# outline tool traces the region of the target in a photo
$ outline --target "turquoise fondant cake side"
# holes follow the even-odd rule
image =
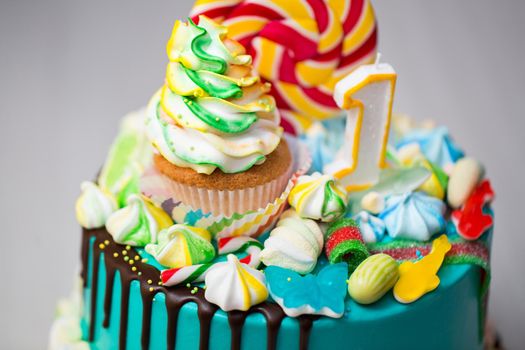
[[[479,334],[479,301],[481,270],[475,265],[445,265],[439,272],[441,283],[437,291],[426,295],[416,303],[406,305],[396,302],[391,292],[377,303],[367,306],[361,305],[347,298],[345,315],[340,319],[322,318],[313,321],[311,330],[306,334],[307,342],[301,348],[323,349],[328,346],[369,349],[383,349],[387,342],[389,348],[462,349],[483,349]],[[123,302],[121,270],[127,274],[131,267],[120,256],[116,258],[109,254],[112,246],[121,253],[127,251],[129,256],[135,254],[134,249],[126,250],[125,246],[111,242],[102,249],[98,246],[111,238],[104,230],[83,232],[87,239],[88,249],[86,271],[87,284],[83,290],[84,306],[81,323],[84,339],[89,339],[92,322],[91,310],[94,306],[94,336],[90,344],[91,349],[166,349],[168,338],[174,339],[175,349],[203,349],[200,332],[203,328],[199,315],[199,305],[191,301],[183,305],[178,312],[177,332],[168,333],[168,308],[165,295],[179,290],[192,291],[186,286],[164,288],[139,277],[129,282],[129,311],[122,313]],[[243,325],[236,330],[228,313],[216,309],[209,325],[209,349],[235,349],[234,342],[243,349],[271,349],[267,320],[262,313],[254,312],[247,315]],[[301,336],[301,321],[282,315],[283,319],[276,333],[275,349],[300,348]],[[152,302],[150,321],[144,319],[144,301],[141,290],[156,289],[146,300]],[[115,266],[117,270],[111,292],[107,290],[107,277],[108,265]],[[93,281],[94,255],[98,255],[98,283]],[[143,326],[149,327],[150,338],[146,348],[143,342]],[[193,295],[206,304],[201,288]],[[121,329],[123,315],[128,317],[126,330]],[[123,333],[125,334],[126,347],[119,343]],[[92,294],[96,285],[97,291],[95,300]],[[104,310],[109,304],[109,314]],[[146,253],[141,252],[141,256],[147,257]],[[272,312],[272,307],[265,312]]]

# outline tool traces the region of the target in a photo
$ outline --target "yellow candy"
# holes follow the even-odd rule
[[[363,304],[370,304],[375,302],[379,299],[394,286],[399,276],[398,265],[396,261],[390,256],[386,254],[376,254],[369,257],[362,262],[352,274],[348,283],[348,290],[351,297],[357,302]]]
[[[451,249],[451,245],[446,235],[443,234],[432,242],[432,251],[420,260],[416,262],[409,261],[402,263],[399,267],[399,279],[394,287],[394,295],[397,301],[404,303],[410,303],[415,301],[425,294],[432,291],[438,287],[440,280],[437,273],[442,264],[446,254]]]

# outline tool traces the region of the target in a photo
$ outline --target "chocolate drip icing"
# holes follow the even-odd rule
[[[89,341],[93,341],[95,336],[95,329],[94,325],[96,324],[96,308],[97,304],[98,284],[98,276],[100,260],[100,250],[94,249],[93,252],[93,269],[91,295],[91,311],[90,316],[91,314],[90,321],[91,325],[89,335]]]
[[[94,236],[93,249],[90,322],[89,340],[93,341],[95,337],[99,266],[102,252],[106,270],[106,285],[104,299],[104,318],[102,325],[107,329],[114,320],[110,319],[116,271],[119,272],[121,284],[121,304],[119,338],[119,350],[126,350],[130,291],[131,282],[135,280],[139,281],[143,308],[141,343],[142,349],[148,349],[150,344],[152,310],[154,296],[158,293],[164,293],[168,319],[167,332],[167,348],[171,350],[176,349],[178,318],[181,309],[186,303],[193,302],[197,304],[200,329],[199,350],[208,350],[212,318],[219,308],[205,299],[203,289],[193,290],[184,286],[166,288],[160,284],[160,272],[154,267],[135,258],[138,254],[133,248],[124,246],[113,242],[112,238],[105,229],[89,230],[84,229],[83,233],[82,246],[82,266],[81,275],[84,280],[84,286],[87,286],[89,251],[91,244],[91,240]],[[267,321],[267,350],[273,350],[277,348],[277,338],[282,321],[286,316],[281,308],[275,303],[264,302],[245,312],[239,311],[228,312],[228,319],[231,330],[231,350],[240,350],[242,341],[242,330],[247,316],[251,313],[261,313]],[[309,337],[313,322],[318,317],[304,316],[298,317],[300,328],[300,349],[307,349]]]
[[[180,308],[177,298],[172,294],[168,294],[166,297],[166,305],[168,317],[167,332],[167,350],[174,350],[175,348],[179,312]]]
[[[232,311],[228,313],[228,319],[231,331],[231,350],[241,350],[241,344],[242,330],[247,314],[246,312],[236,311]]]
[[[106,262],[106,284],[104,304],[104,316],[103,327],[108,328],[110,323],[111,308],[112,302],[113,291],[115,274],[116,270],[112,268],[109,268]]]
[[[275,350],[277,347],[277,338],[278,334],[282,321],[286,316],[283,311],[281,307],[276,304],[267,302],[260,304],[253,307],[252,311],[261,313],[265,317],[267,325],[267,350]]]
[[[147,290],[141,286],[141,292],[143,304],[142,327],[142,331],[141,344],[143,349],[148,349],[149,347],[151,329],[150,324],[151,326],[151,320],[153,297],[154,295],[148,290]]]
[[[313,325],[313,321],[314,321],[320,317],[316,316],[305,315],[299,318],[300,330],[299,349],[301,350],[305,350],[308,348],[308,344],[310,332]]]
[[[199,350],[207,350],[209,347],[209,339],[211,324],[212,319],[214,314],[218,308],[215,306],[207,302],[203,303],[202,301],[197,302],[198,308],[198,315],[200,322],[200,337]],[[205,301],[203,292],[201,292],[201,298]]]
[[[88,268],[87,263],[88,265],[88,258],[90,241],[91,235],[87,234],[86,233],[84,228],[82,236],[81,249],[81,255],[82,263],[81,270],[80,274],[83,282],[83,287],[86,288],[87,286],[87,280],[88,275],[87,274]]]

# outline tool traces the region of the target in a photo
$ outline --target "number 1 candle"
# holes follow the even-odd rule
[[[347,118],[344,144],[336,156],[334,161],[325,167],[324,172],[332,174],[350,191],[364,189],[376,183],[379,179],[380,170],[385,167],[386,150],[387,146],[396,78],[396,73],[390,64],[376,62],[375,64],[361,66],[337,83],[334,92],[334,98],[339,107],[347,111]]]

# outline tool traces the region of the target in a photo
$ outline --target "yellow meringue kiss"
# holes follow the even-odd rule
[[[157,261],[164,266],[171,268],[179,268],[211,261],[215,255],[215,250],[210,241],[211,237],[210,233],[204,229],[181,224],[176,224],[160,232],[158,236],[158,243],[150,243],[144,248],[148,253],[154,256]]]
[[[237,310],[246,311],[252,306],[260,303],[264,301],[268,298],[268,291],[266,285],[266,280],[263,273],[245,264],[239,262],[238,258],[232,254],[228,254],[226,262],[217,263],[210,269],[205,278],[206,289],[205,294],[205,298],[210,302],[219,306],[222,310],[227,311]]]

